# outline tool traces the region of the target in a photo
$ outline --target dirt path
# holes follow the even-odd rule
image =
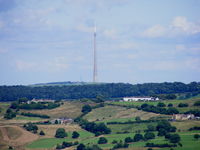
[[[2,134],[3,139],[1,139],[11,145],[15,146],[19,146],[24,145],[38,139],[38,135],[33,134],[29,132],[18,126],[8,125],[6,126],[0,126],[0,130]],[[11,139],[8,137],[13,135],[9,135],[7,128],[9,127],[9,128],[13,128],[13,130],[21,132],[21,134],[15,139]],[[13,134],[15,134],[14,131]]]

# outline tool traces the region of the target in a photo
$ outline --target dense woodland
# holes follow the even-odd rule
[[[121,83],[112,83],[96,84],[74,85],[52,86],[41,86],[37,87],[25,86],[0,86],[0,101],[13,101],[18,99],[22,97],[27,97],[28,99],[39,98],[56,99],[54,100],[65,99],[69,99],[90,98],[94,98],[98,95],[102,95],[107,98],[114,98],[128,96],[147,96],[161,94],[185,93],[187,92],[190,94],[194,95],[200,92],[200,82],[192,82],[188,84],[185,84],[180,82],[176,82],[172,83],[165,82],[163,83],[154,83],[134,84],[136,85]]]

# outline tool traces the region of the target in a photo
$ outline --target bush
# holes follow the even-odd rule
[[[100,137],[98,141],[98,144],[106,144],[108,142],[106,138],[104,137]]]
[[[64,128],[58,128],[56,131],[55,137],[58,138],[62,138],[67,137],[67,133],[66,133]]]
[[[169,140],[171,143],[179,143],[180,141],[180,136],[177,134],[171,134]]]
[[[84,144],[80,144],[78,145],[76,150],[85,150],[86,146]]]
[[[194,104],[194,106],[200,106],[200,101],[196,101]]]
[[[43,136],[44,135],[46,134],[41,130],[39,134]]]
[[[160,102],[157,104],[157,107],[166,107],[166,105],[164,103]]]
[[[173,107],[173,105],[174,104],[170,103],[169,102],[168,107]]]
[[[126,142],[124,143],[128,143],[133,142],[133,139],[130,137],[126,137],[124,141]]]
[[[152,132],[146,132],[144,135],[144,139],[146,140],[153,139],[155,138],[155,134]]]
[[[80,135],[78,132],[74,131],[72,134],[72,138],[78,138]]]
[[[179,102],[178,107],[188,107],[188,104],[186,103],[180,103]]]
[[[133,137],[134,141],[135,142],[136,142],[144,139],[142,135],[143,134],[135,134],[134,139]]]
[[[194,137],[197,141],[200,137],[200,135],[198,134],[194,134]]]
[[[37,125],[34,124],[29,122],[30,123],[24,124],[23,128],[24,127],[27,131],[32,131],[33,133],[37,133],[38,128]]]
[[[91,111],[92,109],[90,105],[84,105],[82,108],[82,112],[85,113],[87,113]]]
[[[4,116],[5,119],[11,119],[16,117],[16,112],[14,112],[10,109],[7,109],[7,110]]]

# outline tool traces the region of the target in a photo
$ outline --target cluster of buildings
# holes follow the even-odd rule
[[[199,117],[195,117],[194,114],[175,114],[172,116],[172,120],[190,120],[199,119]]]
[[[53,124],[69,124],[73,122],[73,119],[69,118],[56,118],[58,119],[54,119],[50,121],[52,125]]]
[[[125,97],[124,96],[123,101],[157,101],[160,99],[156,97]]]
[[[47,99],[35,99],[35,98],[26,102],[28,103],[26,104],[31,104],[32,102],[36,103],[43,102],[53,102],[51,103],[55,102],[55,100]]]

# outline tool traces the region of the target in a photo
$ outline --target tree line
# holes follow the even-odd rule
[[[200,82],[192,82],[188,84],[186,84],[179,82],[174,82],[172,83],[166,82],[162,83],[153,83],[135,84],[135,85],[123,83],[111,83],[97,84],[79,85],[57,86],[43,86],[39,87],[23,86],[22,85],[16,86],[0,86],[0,101],[13,101],[23,97],[30,99],[36,98],[37,99],[41,98],[48,99],[53,99],[57,100],[64,99],[70,99],[91,98],[95,98],[99,95],[103,95],[106,98],[113,98],[131,96],[146,96],[161,95],[162,98],[164,96],[160,94],[186,93],[187,91],[191,95],[195,95],[199,93],[200,91]],[[167,97],[175,97],[170,95]]]

